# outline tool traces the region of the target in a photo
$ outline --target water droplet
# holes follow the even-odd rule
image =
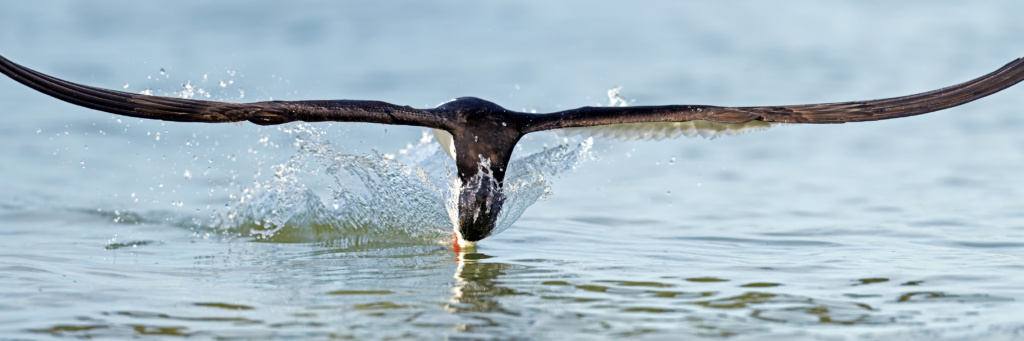
[[[124,89],[128,89],[129,87],[129,83],[126,82],[123,86],[122,88]]]
[[[189,99],[193,98],[198,91],[202,95],[203,90],[196,87],[192,85],[190,81],[185,82],[187,83],[182,84],[182,92],[178,93],[180,97],[185,99]]]
[[[622,88],[621,86],[617,86],[608,90],[607,94],[609,101],[608,107],[624,107],[628,105],[628,103],[622,96],[621,98],[620,92]]]
[[[507,126],[507,123],[506,122],[502,122],[502,126]]]
[[[224,88],[228,85],[227,84],[226,82],[222,80],[222,81],[219,82],[219,86],[223,88]]]
[[[189,170],[185,170],[183,174],[184,178],[188,179],[192,179],[192,175],[190,171]]]

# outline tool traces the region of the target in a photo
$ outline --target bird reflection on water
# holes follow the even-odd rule
[[[879,309],[852,297],[848,299],[827,299],[795,294],[780,283],[748,282],[742,280],[707,277],[669,278],[659,281],[636,281],[566,278],[546,270],[541,266],[532,266],[521,261],[507,262],[496,261],[495,257],[471,249],[454,250],[456,264],[452,294],[445,308],[448,313],[458,316],[454,327],[460,336],[512,335],[528,324],[541,336],[545,327],[564,330],[569,324],[584,332],[597,332],[620,336],[651,334],[677,329],[681,325],[690,325],[697,335],[727,337],[773,328],[798,328],[802,325],[882,325],[912,323],[913,316],[901,315]],[[514,301],[535,300],[558,301],[559,311],[548,312],[553,321],[537,321],[531,311],[504,306],[511,296],[519,297]],[[638,326],[625,325],[613,317],[613,312],[647,315]],[[529,260],[541,264],[545,260]]]
[[[453,276],[455,280],[452,290],[452,295],[445,307],[448,312],[463,317],[464,322],[460,322],[456,327],[459,331],[472,333],[478,329],[500,328],[508,323],[507,319],[517,319],[521,313],[504,308],[501,302],[505,296],[529,295],[525,292],[520,292],[502,285],[503,277],[509,276],[509,271],[526,269],[525,267],[497,262],[488,262],[484,260],[492,257],[485,254],[476,252],[475,248],[470,247],[455,251],[457,265]]]

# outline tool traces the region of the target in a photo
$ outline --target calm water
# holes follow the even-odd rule
[[[508,229],[467,252],[452,251],[444,202],[448,161],[417,128],[348,124],[274,126],[165,123],[118,117],[62,103],[0,78],[0,161],[0,339],[100,338],[297,339],[576,339],[611,338],[673,339],[681,336],[742,339],[1024,339],[1024,87],[1020,86],[956,109],[893,121],[827,126],[786,126],[729,138],[650,141],[591,141],[549,133],[531,137],[521,146],[515,201],[525,212]],[[244,2],[148,4],[125,1],[7,2],[0,6],[0,53],[18,63],[73,81],[126,91],[236,101],[279,99],[375,99],[427,108],[465,94],[485,98],[511,109],[544,112],[609,102],[606,92],[618,85],[630,104],[771,105],[866,99],[922,92],[973,78],[1024,55],[1024,3],[1016,1],[908,5],[877,1],[699,4],[532,1],[503,4],[410,1],[379,4]]]

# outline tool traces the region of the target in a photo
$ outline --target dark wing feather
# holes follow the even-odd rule
[[[31,88],[66,102],[96,110],[133,117],[183,122],[229,122],[248,121],[262,125],[280,124],[295,121],[315,122],[324,121],[360,122],[420,126],[450,130],[446,113],[418,109],[376,101],[339,100],[325,101],[275,101],[248,103],[234,103],[196,100],[127,93],[82,85],[52,77],[16,64],[0,56],[0,72]]]
[[[737,124],[755,121],[790,123],[838,123],[880,120],[917,115],[953,107],[979,99],[1004,89],[1024,80],[1024,59],[1019,58],[991,73],[957,85],[919,94],[885,99],[836,103],[781,106],[747,107],[727,107],[684,105],[638,107],[586,107],[543,115],[536,115],[525,128],[524,133],[553,129],[627,123],[706,121]]]

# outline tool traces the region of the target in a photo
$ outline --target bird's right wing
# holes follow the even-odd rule
[[[342,100],[307,101],[274,101],[247,103],[220,102],[135,94],[87,86],[59,79],[16,64],[0,56],[0,72],[21,83],[36,90],[66,102],[88,108],[131,117],[183,122],[206,122],[210,123],[248,121],[262,125],[280,124],[295,121],[315,122],[324,121],[359,122],[419,126],[441,129],[450,129],[450,114],[431,110],[416,109],[378,101]]]
[[[913,95],[875,100],[803,105],[745,107],[725,107],[693,105],[646,106],[632,107],[586,107],[549,114],[535,115],[524,128],[524,133],[555,129],[571,128],[604,129],[615,130],[617,125],[623,129],[666,129],[684,132],[706,132],[713,135],[717,132],[737,132],[750,129],[762,129],[774,123],[807,123],[818,124],[872,121],[917,115],[953,107],[973,101],[1007,88],[1024,80],[1024,59],[1019,58],[988,74],[963,83],[932,91]]]

